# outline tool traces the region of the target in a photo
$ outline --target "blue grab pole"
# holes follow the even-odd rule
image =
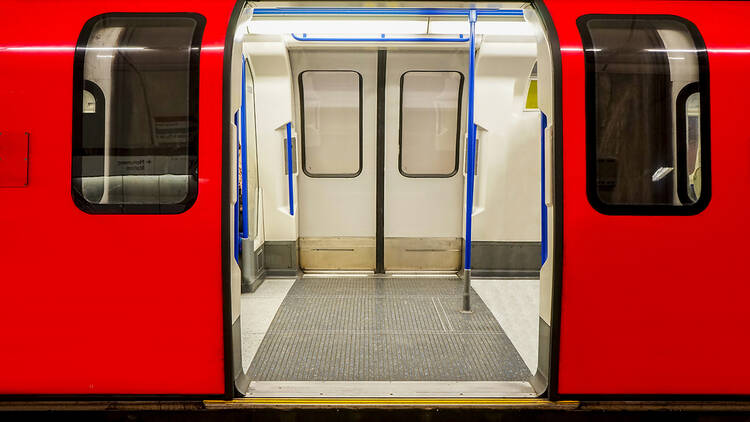
[[[464,277],[463,312],[471,312],[470,298],[471,278],[471,245],[472,219],[474,196],[474,173],[476,158],[476,127],[474,117],[475,77],[475,26],[477,19],[477,15],[476,10],[470,10],[469,15],[470,30],[469,53],[468,103],[468,145],[467,152],[468,156],[467,167],[466,227],[465,248]]]
[[[286,148],[287,148],[288,190],[289,199],[290,215],[294,216],[293,185],[292,149],[291,122],[286,124],[287,143]]]

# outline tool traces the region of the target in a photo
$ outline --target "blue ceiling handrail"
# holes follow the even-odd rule
[[[439,38],[419,37],[407,38],[409,37],[399,38],[391,38],[385,37],[385,34],[378,38],[338,38],[332,37],[328,38],[324,37],[307,37],[305,34],[301,37],[293,33],[291,35],[296,41],[311,42],[389,42],[468,42],[470,38],[461,36],[458,38]]]
[[[395,15],[402,16],[468,16],[471,9],[431,8],[255,8],[252,15],[261,16],[296,15],[336,15],[367,16],[380,15],[391,16]],[[523,17],[523,10],[519,9],[474,9],[477,16],[512,16]]]

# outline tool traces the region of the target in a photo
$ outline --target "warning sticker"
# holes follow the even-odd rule
[[[186,116],[167,116],[163,117],[154,117],[154,123],[153,127],[154,133],[154,138],[157,143],[162,144],[187,143],[190,127],[190,119]]]

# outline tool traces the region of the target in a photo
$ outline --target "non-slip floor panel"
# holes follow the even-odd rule
[[[475,292],[471,292],[473,314],[460,313],[463,284],[458,277],[393,277],[383,278],[371,277],[331,278],[305,277],[296,281],[282,303],[249,368],[250,379],[256,381],[525,381],[531,376],[522,359],[490,311]]]

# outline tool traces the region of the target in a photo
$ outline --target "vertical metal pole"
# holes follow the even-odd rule
[[[468,156],[466,173],[467,173],[466,219],[465,251],[464,274],[464,282],[463,303],[462,312],[471,312],[470,290],[471,288],[471,244],[472,222],[474,195],[474,183],[476,155],[476,127],[474,119],[475,75],[475,26],[477,18],[477,14],[476,10],[469,10],[470,35],[469,48],[468,107],[468,145],[467,152]]]

